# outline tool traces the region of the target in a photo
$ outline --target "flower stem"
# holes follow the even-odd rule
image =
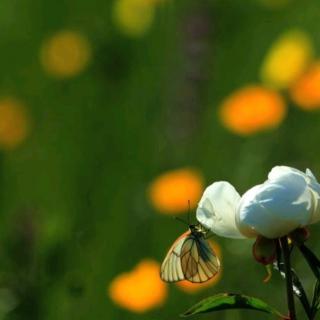
[[[296,316],[294,299],[293,286],[291,270],[290,259],[290,253],[288,244],[288,240],[287,236],[285,236],[280,238],[280,244],[282,249],[284,264],[285,277],[286,281],[287,296],[287,300],[289,312],[290,319],[292,320],[296,320]]]
[[[314,274],[317,279],[320,280],[320,273],[319,269],[320,265],[320,261],[319,260],[311,250],[303,244],[299,246],[299,249],[305,258],[307,262]]]

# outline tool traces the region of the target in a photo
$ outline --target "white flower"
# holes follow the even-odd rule
[[[284,166],[277,166],[272,169],[268,176],[268,180],[261,184],[250,189],[241,197],[231,184],[223,181],[214,183],[206,189],[199,203],[197,211],[197,218],[200,223],[218,235],[233,238],[255,237],[261,235],[267,238],[277,238],[285,235],[296,229],[316,222],[320,220],[320,185],[312,173],[308,168],[305,173],[296,169]]]
[[[236,220],[235,218],[237,205],[240,201],[241,197],[235,189],[230,183],[223,181],[214,183],[208,187],[206,189],[198,205],[196,214],[198,220],[202,225],[218,235],[233,238],[244,238],[244,235],[241,234],[236,225]]]

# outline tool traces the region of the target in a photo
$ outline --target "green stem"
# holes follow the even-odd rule
[[[282,250],[284,262],[284,267],[286,283],[287,295],[287,300],[289,312],[290,319],[292,320],[296,320],[295,304],[294,301],[293,284],[291,271],[290,258],[290,253],[288,244],[288,240],[287,236],[285,236],[280,238],[280,243]]]
[[[299,249],[300,250],[307,262],[314,274],[317,279],[320,280],[320,273],[319,269],[320,265],[320,262],[313,252],[307,247],[303,244],[299,246],[298,245]]]

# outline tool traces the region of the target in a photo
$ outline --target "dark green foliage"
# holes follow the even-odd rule
[[[108,296],[107,288],[114,277],[133,268],[140,260],[147,257],[161,262],[170,244],[185,228],[169,217],[158,213],[149,203],[146,192],[150,182],[163,171],[188,166],[198,168],[203,174],[206,185],[218,179],[230,181],[242,193],[253,185],[264,181],[268,172],[274,165],[283,164],[303,169],[308,167],[320,178],[320,155],[318,148],[320,133],[320,112],[303,112],[291,103],[286,93],[282,93],[288,103],[288,115],[280,128],[245,138],[232,134],[220,124],[217,107],[223,98],[243,85],[259,82],[259,69],[266,51],[279,34],[293,27],[305,30],[314,40],[317,57],[320,53],[319,0],[290,0],[284,8],[270,9],[262,5],[263,0],[213,0],[208,1],[194,0],[168,0],[157,10],[154,24],[147,34],[140,38],[129,38],[116,29],[112,19],[112,5],[115,0],[78,1],[20,0],[1,0],[0,9],[0,97],[13,96],[25,103],[32,122],[31,135],[18,149],[0,153],[0,276],[1,288],[9,291],[15,303],[6,303],[0,293],[0,304],[11,306],[6,313],[0,307],[0,318],[15,320],[86,320],[90,319],[131,320],[160,320],[175,319],[178,313],[206,296],[229,290],[254,293],[278,309],[284,310],[283,280],[275,275],[268,285],[260,283],[264,270],[253,260],[251,252],[252,242],[212,237],[221,246],[223,274],[217,285],[193,295],[182,292],[173,285],[168,286],[169,296],[162,307],[137,315],[115,305]],[[92,47],[92,60],[87,69],[74,78],[60,80],[52,78],[45,73],[39,61],[39,50],[44,39],[63,29],[75,30],[86,36]],[[200,34],[187,34],[189,21],[194,21],[194,12],[209,21],[209,30]],[[311,229],[312,249],[320,253],[319,224]],[[257,312],[242,312],[236,319],[257,320]],[[229,316],[221,310],[218,318],[224,320]],[[314,307],[318,305],[319,294],[315,293]],[[270,316],[261,312],[261,320]]]

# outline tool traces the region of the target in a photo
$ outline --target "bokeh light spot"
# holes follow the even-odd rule
[[[6,150],[15,148],[19,145],[25,140],[29,133],[30,129],[30,121],[25,107],[22,103],[15,99],[11,98],[7,98],[0,100],[0,147]]]
[[[320,60],[311,66],[298,80],[292,87],[290,91],[291,98],[297,105],[303,109],[308,110],[320,109]]]
[[[194,283],[184,280],[186,281],[181,281],[176,283],[176,284],[182,291],[193,294],[198,292],[202,290],[213,286],[218,283],[221,278],[222,274],[222,270],[220,267],[220,271],[211,279],[205,282],[201,283]],[[221,262],[222,258],[221,248],[217,243],[212,240],[209,241],[209,242],[214,251]]]
[[[40,53],[40,57],[43,67],[48,74],[54,77],[61,78],[66,78],[76,76],[87,67],[91,57],[91,48],[87,39],[79,33],[66,30],[55,34],[51,37],[44,41]]]
[[[154,0],[115,0],[114,4],[113,13],[113,18],[120,31],[127,35],[135,37],[141,36],[145,34],[150,28],[153,22],[154,18],[155,6],[158,3]]]
[[[282,122],[286,114],[286,106],[283,98],[275,91],[259,86],[247,86],[233,93],[223,101],[220,111],[221,120],[226,127],[235,133],[242,135],[248,135],[276,127]]]
[[[261,77],[263,82],[267,85],[277,89],[288,88],[304,71],[312,59],[313,53],[312,44],[309,36],[301,31],[289,31],[279,37],[271,47],[264,60],[261,70]]]
[[[134,312],[140,313],[161,305],[163,304],[167,296],[167,286],[160,278],[159,274],[160,266],[156,261],[145,259],[140,262],[131,272],[121,274],[114,278],[109,287],[109,295],[114,302],[120,306]]]
[[[188,199],[190,202],[190,207],[195,208],[201,196],[204,187],[202,177],[198,171],[186,168],[180,169],[169,171],[159,176],[150,184],[149,193],[150,200],[154,207],[160,212],[166,214],[173,214],[182,213],[188,210]]]

